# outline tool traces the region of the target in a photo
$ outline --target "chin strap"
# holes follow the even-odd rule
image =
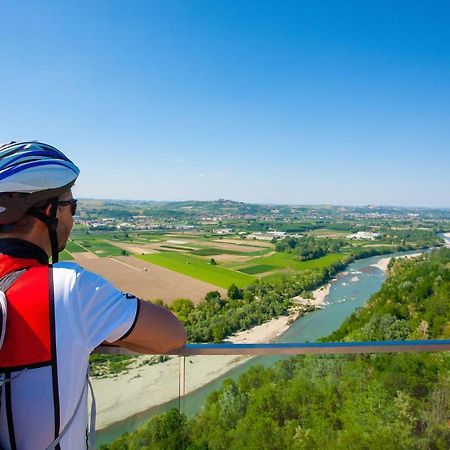
[[[58,220],[56,216],[57,214],[57,198],[55,198],[50,200],[50,216],[45,215],[42,211],[35,209],[28,210],[30,214],[37,218],[46,224],[48,229],[52,253],[52,264],[57,263],[59,259],[59,253],[58,244],[57,231]]]

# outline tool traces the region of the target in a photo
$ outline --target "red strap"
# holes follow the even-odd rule
[[[23,274],[11,287],[7,293],[8,316],[6,326],[5,342],[0,352],[0,368],[7,369],[36,365],[47,363],[51,360],[51,340],[50,335],[51,317],[49,293],[52,288],[49,284],[49,267],[42,265],[36,265]]]

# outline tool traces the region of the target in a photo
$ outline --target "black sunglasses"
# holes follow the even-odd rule
[[[73,217],[76,213],[77,207],[77,199],[72,199],[70,200],[62,201],[58,201],[56,202],[57,206],[66,206],[70,205],[71,207],[71,213]]]

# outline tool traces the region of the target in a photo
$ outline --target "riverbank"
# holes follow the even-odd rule
[[[324,285],[312,292],[312,298],[306,298],[299,296],[293,297],[294,304],[305,307],[310,307],[319,308],[324,305],[326,296],[329,294],[331,287],[331,283],[327,283],[329,284]]]
[[[446,242],[445,243],[445,247],[450,248],[450,233],[443,233],[444,238]]]
[[[141,412],[174,399],[178,398],[179,368],[179,358],[173,357],[166,362],[150,366],[143,364],[148,357],[143,354],[128,372],[114,378],[92,379],[97,405],[97,419],[96,428],[100,430]],[[235,343],[268,343],[275,340],[286,331],[299,316],[306,307],[319,307],[324,304],[331,287],[329,283],[314,291],[311,299],[295,297],[295,305],[289,316],[283,316],[247,330],[239,332],[228,338],[226,342]],[[186,358],[186,393],[194,391],[223,375],[233,368],[247,361],[251,357],[241,356],[195,356]]]
[[[391,262],[392,257],[381,258],[377,263],[371,265],[374,267],[376,267],[386,273],[388,272],[388,267],[390,260]],[[395,258],[413,258],[422,255],[422,253],[415,253],[413,254],[398,256]]]

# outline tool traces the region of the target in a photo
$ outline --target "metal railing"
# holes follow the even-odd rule
[[[331,355],[387,353],[448,352],[450,348],[450,340],[413,340],[409,341],[383,341],[349,342],[292,343],[236,344],[225,343],[219,344],[187,344],[183,348],[166,353],[179,357],[178,382],[178,409],[184,413],[184,405],[186,394],[186,357],[199,355],[212,356],[226,355],[249,356],[278,355],[282,356],[291,355]],[[109,345],[98,347],[94,353],[115,354],[136,354],[124,348]]]
[[[413,341],[381,341],[359,342],[334,342],[312,343],[277,343],[255,344],[188,344],[182,348],[169,354],[179,356],[179,376],[178,409],[184,413],[184,399],[186,395],[186,356],[203,355],[235,355],[250,356],[273,355],[306,355],[310,354],[325,355],[381,353],[400,353],[423,352],[450,351],[450,340],[415,340]]]
[[[413,340],[409,341],[379,341],[357,342],[333,342],[311,343],[277,343],[255,344],[189,344],[178,350],[169,353],[169,354],[181,356],[204,355],[244,355],[248,356],[257,355],[290,355],[313,354],[347,354],[370,353],[394,353],[417,352],[450,351],[450,340]]]
[[[331,342],[309,343],[298,343],[230,344],[226,343],[216,344],[188,344],[181,348],[167,353],[169,355],[176,355],[181,357],[199,355],[240,355],[244,356],[269,355],[342,354],[389,353],[450,351],[450,340],[409,340],[407,341],[378,341],[356,342]],[[110,345],[101,345],[93,352],[105,354],[136,354],[122,347]]]

